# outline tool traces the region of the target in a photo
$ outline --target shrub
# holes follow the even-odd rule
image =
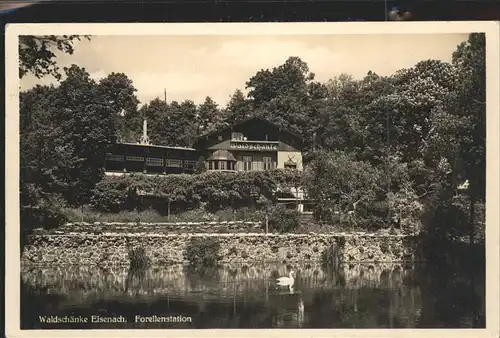
[[[124,209],[132,208],[137,201],[137,197],[135,194],[135,190],[131,184],[130,186],[126,180],[121,180],[120,177],[104,177],[106,178],[96,184],[95,188],[94,188],[90,199],[90,203],[93,209],[104,212],[117,212]]]
[[[170,200],[172,208],[182,210],[198,208],[201,203],[206,203],[212,212],[232,206],[235,210],[240,207],[251,207],[262,203],[258,201],[275,201],[274,193],[279,185],[298,185],[301,178],[301,173],[291,170],[276,169],[265,171],[253,171],[233,173],[221,172],[205,172],[193,175],[187,174],[148,176],[137,174],[122,176],[106,176],[98,183],[93,192],[92,206],[101,211],[114,211],[126,208],[131,210],[139,207],[141,199],[136,196],[137,191],[151,193],[165,200]]]
[[[391,251],[392,251],[393,254],[397,257],[399,257],[401,254],[401,249],[395,244],[394,244]]]
[[[21,205],[21,224],[24,230],[30,230],[35,228],[54,229],[65,223],[67,219],[64,212],[66,206],[66,202],[63,197],[57,194],[43,194],[40,190],[35,187],[30,187],[23,189],[22,193],[27,195],[34,200],[30,205]],[[22,199],[21,202],[25,202]]]
[[[236,246],[235,248],[234,246],[230,248],[228,254],[231,255],[237,255],[238,251],[237,252]]]
[[[339,248],[343,249],[345,247],[346,241],[345,237],[337,237],[336,236],[335,241]]]
[[[197,238],[192,238],[187,245],[186,250],[186,256],[189,262],[189,264],[194,266],[198,265],[209,266],[216,266],[221,257],[219,255],[220,245],[219,241],[215,238],[211,237],[199,237]]]
[[[206,172],[207,170],[205,159],[202,155],[198,160],[195,167],[195,172],[196,174],[200,174]]]
[[[30,235],[35,228],[43,228],[49,230],[59,227],[67,221],[64,211],[66,204],[64,200],[61,196],[53,194],[40,194],[34,187],[32,191],[23,191],[23,193],[28,194],[35,201],[29,201],[31,205],[22,205],[20,209],[20,238],[21,250],[27,242]],[[21,202],[28,202],[27,199],[22,200],[24,196],[21,196]],[[30,190],[25,188],[23,189]]]
[[[382,253],[387,254],[389,251],[389,247],[388,240],[387,238],[383,238],[381,239],[380,248]]]
[[[279,206],[274,207],[270,215],[268,221],[270,231],[275,231],[281,233],[287,233],[292,232],[298,227],[299,223],[299,215],[297,211],[288,209],[281,205],[277,205]]]

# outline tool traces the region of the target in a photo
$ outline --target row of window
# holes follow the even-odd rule
[[[234,168],[231,168],[226,161],[209,161],[208,166],[208,170],[234,170]]]
[[[256,166],[262,165],[262,169],[265,170],[273,169],[273,165],[272,158],[270,157],[262,157],[262,162],[256,162]],[[243,168],[243,170],[252,170],[252,156],[242,156]]]
[[[189,169],[193,169],[196,165],[196,161],[190,160],[184,160],[184,161],[176,159],[167,159],[165,160],[161,158],[154,158],[146,157],[146,166],[163,166],[165,162],[165,167],[183,167]],[[108,158],[109,161],[125,161],[138,162],[144,162],[144,157],[134,156],[113,155],[109,155]]]
[[[252,158],[250,156],[244,158],[244,161],[236,163],[225,161],[209,161],[208,166],[209,170],[235,170],[241,171],[241,170],[245,171],[258,170],[270,170],[276,168],[276,163],[272,162],[271,158],[264,158],[264,161],[258,161],[252,162]]]
[[[192,160],[165,159],[159,158],[154,158],[146,157],[146,166],[158,166],[162,167],[165,163],[165,167],[174,167],[179,168],[183,167],[187,169],[194,169],[196,165],[196,161]],[[252,156],[242,156],[242,163],[239,164],[239,170],[251,170],[260,169],[267,170],[274,169],[274,164],[271,157],[263,157],[261,162],[253,162]],[[108,161],[121,161],[144,162],[144,157],[134,156],[112,155],[108,155]],[[229,168],[227,161],[217,161],[219,162],[209,163],[209,170],[233,170],[236,168]],[[285,168],[296,168],[296,164],[285,164]]]
[[[252,162],[253,159],[252,156],[242,156],[242,162]],[[266,163],[270,163],[272,162],[272,158],[270,157],[262,157],[262,162]]]

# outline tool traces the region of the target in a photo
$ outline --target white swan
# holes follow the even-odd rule
[[[287,286],[292,287],[294,283],[294,276],[293,278],[294,271],[290,271],[289,276],[290,277],[281,277],[277,279],[277,285],[282,286]]]

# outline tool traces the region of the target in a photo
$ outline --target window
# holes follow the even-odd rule
[[[142,162],[144,161],[144,157],[131,156],[127,156],[126,159],[127,161]]]
[[[272,158],[270,157],[263,157],[263,160],[264,170],[268,170],[272,169]]]
[[[181,160],[173,159],[166,159],[166,166],[169,167],[180,167],[182,166],[182,162]]]
[[[226,162],[224,161],[219,161],[219,170],[224,170],[228,169],[226,167]]]
[[[243,170],[252,170],[251,166],[252,164],[252,156],[244,156],[242,157],[243,165]]]
[[[107,160],[112,161],[124,161],[124,156],[122,155],[108,155]]]
[[[237,132],[233,132],[232,135],[232,140],[243,140],[244,138],[243,133]]]
[[[295,163],[285,163],[284,166],[285,169],[297,169],[297,164]]]
[[[148,158],[150,157],[146,158],[146,164],[149,166],[163,166],[163,159],[161,158]]]
[[[189,170],[193,170],[195,167],[197,162],[195,161],[189,160],[185,160],[184,163],[184,168]]]

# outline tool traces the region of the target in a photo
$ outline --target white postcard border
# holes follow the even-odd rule
[[[499,337],[499,331],[499,214],[499,181],[500,169],[499,160],[500,142],[499,95],[500,91],[499,78],[500,59],[499,22],[385,22],[317,23],[125,23],[85,24],[8,24],[5,31],[6,41],[6,149],[5,153],[6,173],[6,192],[5,196],[6,224],[6,280],[5,297],[6,333],[8,337],[164,337],[166,333],[170,337],[253,337],[257,335],[269,337],[291,338],[296,337],[420,337],[425,335],[440,337]],[[19,97],[20,85],[18,65],[18,35],[61,35],[65,34],[94,35],[299,35],[360,34],[431,34],[482,32],[486,33],[487,99],[487,135],[486,248],[487,253],[486,266],[486,329],[271,329],[261,330],[257,329],[149,330],[20,330],[20,287],[19,180]]]

